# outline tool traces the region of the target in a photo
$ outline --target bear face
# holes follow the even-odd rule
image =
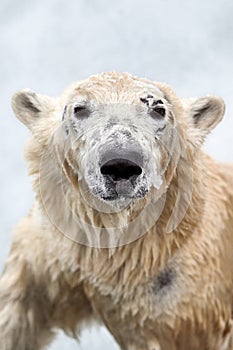
[[[130,216],[134,216],[136,211],[140,211],[151,202],[159,204],[155,211],[159,214],[160,200],[181,168],[181,159],[186,160],[187,183],[181,188],[186,190],[186,205],[178,205],[181,220],[190,203],[192,193],[192,175],[190,171],[194,161],[188,163],[191,153],[195,155],[205,137],[222,118],[224,111],[224,104],[220,98],[211,96],[198,99],[181,101],[167,85],[136,78],[128,74],[114,73],[105,73],[74,84],[66,90],[60,98],[54,99],[26,90],[17,93],[13,98],[13,108],[17,117],[32,130],[33,138],[27,150],[27,156],[31,171],[37,177],[35,191],[40,194],[42,203],[52,222],[64,232],[71,231],[70,217],[75,217],[73,227],[80,225],[80,219],[86,223],[80,205],[84,207],[86,212],[94,211],[94,217],[98,216],[100,222],[97,226],[107,228],[103,223],[111,212],[110,221],[114,221],[114,227],[129,227]],[[57,218],[57,213],[64,204],[64,218]],[[96,234],[96,222],[89,218],[90,224]],[[183,200],[184,196],[179,190],[177,196]],[[88,231],[86,225],[78,231]]]
[[[63,126],[71,144],[68,151],[72,150],[72,158],[77,160],[76,166],[70,162],[79,179],[83,178],[92,195],[108,203],[112,206],[126,206],[133,199],[144,197],[152,187],[158,190],[162,184],[162,176],[166,169],[162,169],[169,161],[169,156],[174,152],[176,133],[172,111],[169,111],[169,106],[166,100],[162,101],[161,97],[150,95],[146,103],[144,97],[138,97],[137,103],[127,104],[123,102],[103,104],[96,99],[88,100],[84,97],[78,102],[80,95],[76,94],[66,106]],[[161,152],[161,146],[163,150],[163,158]]]

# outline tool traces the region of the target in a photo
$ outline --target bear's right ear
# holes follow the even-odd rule
[[[12,108],[17,118],[23,123],[31,130],[40,117],[47,113],[51,109],[52,99],[46,96],[38,94],[28,89],[26,89],[18,92],[13,95],[12,100]]]

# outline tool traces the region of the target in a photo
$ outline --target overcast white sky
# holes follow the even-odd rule
[[[16,90],[27,87],[44,94],[59,95],[69,83],[99,72],[112,70],[127,71],[133,74],[168,83],[175,89],[179,96],[186,97],[214,94],[222,96],[226,103],[227,109],[225,118],[210,137],[205,147],[216,159],[233,161],[233,82],[233,0],[197,0],[193,1],[183,0],[119,0],[115,1],[103,0],[71,0],[67,1],[55,0],[41,1],[23,0],[1,0],[0,17],[0,123],[1,130],[0,145],[0,155],[1,159],[0,176],[1,195],[0,202],[1,221],[0,244],[0,269],[6,257],[10,246],[13,227],[22,216],[26,215],[33,199],[30,183],[23,158],[23,147],[28,135],[27,129],[14,118],[10,105],[11,96]],[[61,335],[49,350],[81,349],[85,350],[118,349],[106,330],[85,332],[78,347],[75,341]]]

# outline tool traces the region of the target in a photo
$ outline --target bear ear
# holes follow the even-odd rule
[[[184,100],[183,104],[186,111],[191,119],[191,122],[193,126],[198,132],[203,140],[211,131],[222,119],[225,111],[225,106],[224,102],[220,97],[214,96],[207,96],[202,98],[194,99],[190,99]]]
[[[49,111],[51,104],[52,99],[46,96],[38,94],[28,89],[24,89],[14,94],[12,98],[12,108],[17,118],[23,123],[30,129],[32,129],[34,125],[38,120],[44,114]]]

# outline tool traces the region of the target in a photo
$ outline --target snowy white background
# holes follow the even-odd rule
[[[193,1],[185,0],[71,0],[67,1],[55,0],[40,1],[24,0],[1,0],[0,11],[0,158],[1,162],[0,173],[1,196],[0,201],[1,224],[0,241],[0,266],[1,270],[10,246],[13,227],[22,216],[26,215],[31,204],[33,197],[23,158],[23,146],[28,136],[27,130],[13,115],[10,104],[11,96],[16,90],[26,87],[45,94],[58,95],[71,82],[99,72],[113,70],[130,72],[136,75],[169,83],[181,97],[199,96],[211,93],[220,95],[224,98],[227,108],[225,119],[210,137],[205,147],[216,159],[233,161],[233,19],[233,0],[197,0]],[[79,345],[61,334],[49,349],[53,350],[80,349],[85,350],[118,349],[105,328],[99,330],[85,331]]]

